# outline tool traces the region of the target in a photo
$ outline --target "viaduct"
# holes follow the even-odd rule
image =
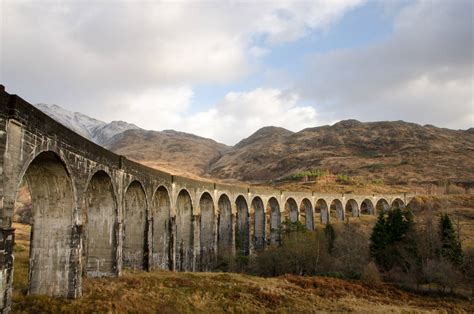
[[[83,277],[120,276],[124,268],[149,270],[164,269],[179,271],[206,271],[219,253],[242,254],[247,255],[279,242],[279,228],[282,220],[301,221],[311,231],[318,224],[342,220],[348,215],[356,217],[365,213],[374,215],[377,210],[383,210],[395,203],[402,207],[410,201],[411,195],[354,195],[293,192],[245,186],[226,185],[190,179],[152,169],[115,154],[91,142],[55,121],[18,96],[8,94],[0,84],[0,309],[7,312],[10,308],[13,278],[13,249],[15,233],[12,224],[17,191],[22,180],[27,179],[33,205],[33,220],[30,249],[28,293],[76,298],[81,296],[81,281]]]

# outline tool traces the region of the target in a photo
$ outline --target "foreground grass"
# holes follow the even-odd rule
[[[109,312],[151,313],[158,312],[168,313],[205,312],[303,312],[326,311],[387,312],[422,312],[429,311],[452,312],[474,312],[474,305],[467,300],[455,297],[444,297],[424,296],[408,293],[387,285],[369,285],[332,278],[315,277],[285,276],[277,278],[263,278],[239,274],[209,273],[137,272],[139,273],[126,273],[122,278],[106,279],[84,279],[84,294],[81,299],[73,300],[36,296],[16,298],[13,310],[17,312],[68,312],[72,313]]]

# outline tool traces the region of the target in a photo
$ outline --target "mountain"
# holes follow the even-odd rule
[[[209,174],[219,178],[234,178],[246,181],[261,181],[279,179],[303,171],[311,169],[327,170],[335,174],[342,174],[350,176],[362,176],[366,178],[381,179],[388,183],[403,184],[447,180],[464,183],[474,183],[474,135],[472,130],[449,130],[428,125],[424,126],[400,121],[363,123],[356,120],[346,120],[333,125],[305,129],[295,133],[279,128],[263,128],[224,153],[209,169]]]
[[[417,124],[400,121],[388,121],[364,123],[356,120],[341,121],[331,126],[324,126],[309,128],[296,132],[277,127],[264,127],[232,147],[191,134],[169,130],[159,132],[143,130],[132,124],[120,121],[108,123],[94,119],[80,113],[74,113],[56,106],[38,105],[39,108],[60,122],[86,137],[115,152],[136,161],[158,169],[185,176],[225,181],[243,181],[261,184],[280,180],[310,170],[329,172],[334,177],[341,176],[352,178],[361,178],[367,182],[383,182],[389,185],[420,185],[452,182],[470,187],[474,186],[474,127],[467,130],[452,130],[428,125],[422,126]],[[360,181],[353,180],[351,185],[358,185]]]
[[[56,105],[40,104],[36,104],[35,106],[42,111],[47,114],[60,123],[88,139],[91,140],[100,145],[105,145],[112,137],[129,129],[139,129],[136,125],[121,121],[113,121],[108,123],[92,118],[81,113],[68,111]]]
[[[139,129],[137,130],[128,130],[117,135],[110,139],[106,147],[118,154],[124,155],[131,159],[154,168],[189,177],[206,177],[208,172],[209,165],[214,163],[229,147],[210,139],[204,138],[191,134],[170,130],[160,131],[148,131]]]

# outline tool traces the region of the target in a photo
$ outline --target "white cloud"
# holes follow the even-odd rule
[[[169,93],[170,86],[178,86],[178,94],[185,95],[180,87],[209,83],[225,84],[240,79],[255,71],[255,60],[271,50],[274,44],[295,40],[306,34],[308,30],[323,29],[338,19],[348,10],[359,4],[361,0],[333,1],[325,0],[306,2],[282,1],[254,2],[216,1],[190,2],[125,1],[1,1],[0,79],[9,91],[19,94],[32,102],[56,103],[71,109],[108,120],[110,115],[127,117],[134,106],[135,97],[142,94],[141,98],[155,96],[157,101],[162,99],[159,92]],[[142,115],[143,124],[148,125],[148,115]],[[135,113],[133,118],[140,119]],[[114,106],[114,112],[109,111]]]
[[[248,136],[262,127],[269,125],[283,127],[290,130],[296,131],[319,124],[316,111],[312,106],[301,106],[298,104],[299,98],[296,94],[283,92],[277,89],[263,88],[259,88],[248,92],[229,92],[220,103],[206,111],[187,117],[183,120],[182,130],[203,136],[208,137],[227,144],[234,144],[240,140]]]
[[[301,86],[300,94],[320,103],[319,114],[327,119],[355,117],[364,121],[377,120],[404,120],[454,128],[468,128],[474,125],[473,115],[474,109],[474,46],[473,3],[469,1],[434,1],[418,1],[405,7],[395,19],[393,34],[382,41],[358,48],[339,50],[313,56]]]

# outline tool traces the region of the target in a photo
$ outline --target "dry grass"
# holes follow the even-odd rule
[[[240,274],[220,273],[128,272],[119,278],[83,279],[83,297],[76,300],[70,300],[41,296],[26,296],[28,260],[29,225],[14,224],[16,229],[14,302],[13,311],[20,313],[55,312],[76,313],[102,312],[117,313],[180,313],[199,312],[203,313],[216,312],[307,312],[330,311],[344,312],[348,311],[361,312],[444,312],[473,313],[474,305],[469,300],[457,297],[423,296],[406,292],[388,285],[367,285],[360,282],[347,281],[333,278],[292,276],[288,275],[276,278],[264,278]],[[363,217],[359,222],[368,228],[374,221],[374,217]]]
[[[288,276],[276,278],[263,278],[239,274],[209,273],[139,272],[135,273],[126,273],[122,278],[108,279],[84,279],[84,296],[80,299],[72,300],[44,297],[24,297],[15,301],[14,310],[20,312],[65,312],[78,313],[99,312],[162,313],[217,312],[304,312],[327,311],[383,312],[451,312],[468,313],[474,311],[474,305],[466,299],[451,297],[434,297],[411,294],[387,285],[377,285],[373,286],[331,278]]]

